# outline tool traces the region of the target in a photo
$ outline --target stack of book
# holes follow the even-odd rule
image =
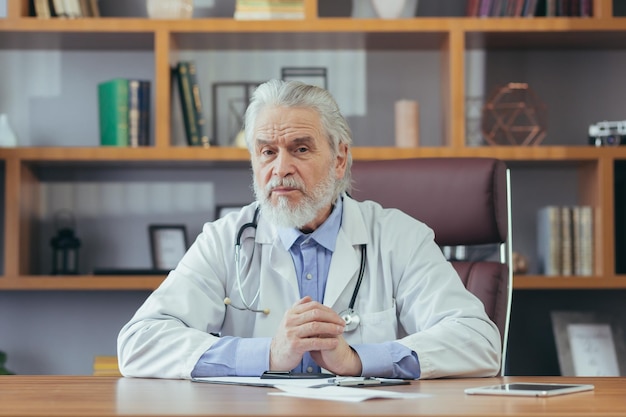
[[[67,18],[94,17],[99,17],[100,15],[98,0],[31,0],[32,8],[31,15],[37,16],[39,18],[52,18],[50,17]]]
[[[466,16],[483,17],[523,17],[545,16],[549,17],[564,16],[570,16],[587,17],[592,16],[593,7],[592,0],[468,0],[466,12]]]
[[[214,144],[210,139],[206,131],[207,130],[198,80],[196,65],[194,61],[179,61],[176,66],[174,72],[177,82],[182,111],[184,128],[186,134],[187,144],[191,146],[199,146],[208,147]]]
[[[116,356],[95,356],[93,364],[93,376],[121,376],[118,365],[118,361]]]
[[[235,9],[234,18],[240,20],[259,20],[282,19],[305,19],[305,11],[304,0],[237,0]]]
[[[100,131],[100,143],[104,146],[129,146],[133,147],[149,145],[150,131],[150,93],[151,85],[150,81],[144,80],[120,78],[116,78],[98,84],[99,115]]]
[[[593,208],[589,206],[545,206],[538,211],[537,227],[539,272],[549,276],[593,276],[594,240]]]

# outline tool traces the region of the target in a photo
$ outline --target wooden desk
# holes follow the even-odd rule
[[[82,376],[0,376],[0,416],[49,416],[80,417],[129,415],[142,416],[216,416],[476,416],[561,416],[626,416],[626,378],[507,377],[503,378],[414,381],[410,386],[386,387],[393,390],[433,394],[430,398],[410,399],[382,399],[353,403],[268,396],[269,388],[206,384],[180,380],[161,380]],[[581,382],[595,384],[595,391],[572,394],[550,398],[471,396],[463,393],[464,388],[498,383],[504,381]]]

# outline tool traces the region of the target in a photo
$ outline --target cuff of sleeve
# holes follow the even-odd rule
[[[393,362],[389,347],[384,343],[379,344],[370,344],[352,345],[352,348],[356,351],[360,358],[362,366],[362,371],[361,376],[370,377],[392,377],[393,369]]]
[[[238,344],[236,355],[236,375],[260,376],[264,372],[269,369],[269,357],[271,338],[241,338]],[[264,358],[264,360],[260,360],[259,358]]]
[[[387,342],[378,344],[364,344],[352,346],[359,356],[362,364],[362,376],[369,377],[403,378],[404,379],[416,379],[420,377],[421,372],[419,360],[416,353],[407,347],[397,342]]]

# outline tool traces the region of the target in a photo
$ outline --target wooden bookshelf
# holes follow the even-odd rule
[[[515,165],[574,166],[580,178],[580,203],[595,206],[595,273],[593,277],[568,277],[516,276],[513,287],[520,290],[563,289],[626,289],[626,278],[615,272],[614,164],[626,158],[626,148],[595,148],[587,146],[541,146],[523,147],[491,146],[469,147],[465,138],[465,52],[472,48],[511,48],[523,51],[528,48],[577,49],[626,49],[626,18],[613,17],[612,0],[595,0],[592,18],[515,18],[419,17],[396,20],[317,17],[317,0],[306,0],[306,19],[299,21],[238,21],[227,18],[208,18],[185,20],[154,20],[129,17],[125,18],[43,19],[28,16],[28,0],[7,0],[7,19],[0,19],[0,50],[86,50],[97,52],[111,50],[145,51],[153,54],[154,145],[148,148],[129,149],[93,147],[26,147],[0,150],[0,161],[4,168],[4,272],[0,279],[0,290],[116,290],[155,289],[164,277],[92,276],[63,277],[31,274],[31,225],[36,219],[38,167],[50,165],[125,166],[141,164],[152,167],[168,164],[248,168],[248,150],[226,147],[200,149],[173,145],[170,135],[172,110],[170,68],[182,51],[221,49],[237,46],[243,50],[261,42],[276,49],[307,50],[353,48],[378,51],[390,48],[410,54],[414,51],[438,51],[442,61],[441,100],[444,107],[440,145],[401,150],[387,145],[354,147],[355,160],[424,157],[496,157]]]

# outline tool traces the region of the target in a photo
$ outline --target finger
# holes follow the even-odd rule
[[[313,322],[309,322],[295,328],[294,331],[298,338],[330,338],[337,337],[342,335],[345,327],[337,324],[315,321]]]
[[[292,311],[295,315],[294,319],[301,324],[318,321],[323,322],[334,323],[338,325],[345,326],[345,321],[332,309],[317,302],[311,302],[299,306]]]
[[[312,337],[308,338],[300,339],[298,348],[302,351],[309,351],[307,352],[316,351],[325,351],[332,350],[337,348],[339,344],[339,340],[335,337],[331,338],[320,338]]]
[[[296,302],[292,307],[293,308],[295,308],[297,306],[308,303],[313,301],[311,297],[309,296],[305,296]]]

